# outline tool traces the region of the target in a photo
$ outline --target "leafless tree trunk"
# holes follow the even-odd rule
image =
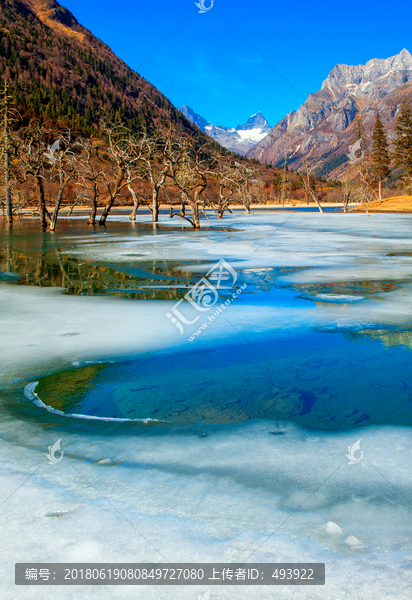
[[[104,226],[115,201],[119,194],[123,186],[122,185],[124,177],[124,168],[119,167],[116,179],[114,183],[114,188],[111,187],[111,182],[107,184],[107,188],[109,193],[109,200],[104,208],[101,216],[99,221],[99,225]]]
[[[382,178],[383,177],[379,176],[378,181],[378,197],[379,203],[382,203]]]
[[[119,124],[112,126],[104,124],[101,127],[108,137],[108,145],[107,154],[108,160],[112,162],[112,167],[114,172],[111,177],[106,171],[104,175],[107,190],[109,195],[109,199],[104,209],[99,221],[99,225],[104,226],[116,199],[121,193],[123,189],[139,178],[138,172],[132,178],[126,177],[128,171],[135,172],[141,162],[142,144],[142,140],[136,140],[132,135],[129,129]]]
[[[133,201],[133,209],[129,218],[129,220],[134,221],[136,220],[136,216],[139,205],[139,200],[138,196],[131,183],[128,183],[127,187],[132,197]],[[127,172],[127,174],[128,182],[132,180],[132,173],[130,169]]]
[[[80,140],[78,144],[83,150],[83,158],[78,161],[78,175],[79,181],[78,186],[82,188],[89,198],[91,209],[89,216],[88,224],[95,225],[97,213],[99,196],[101,192],[100,185],[104,180],[105,168],[99,168],[103,165],[99,153],[100,144],[87,138],[86,140]]]
[[[184,218],[185,214],[185,198],[183,192],[181,195],[181,214]]]
[[[92,188],[91,193],[92,191],[91,200],[91,211],[89,215],[89,217],[88,224],[95,225],[96,223],[97,210],[98,206],[98,201],[100,194],[100,192],[98,184],[96,180],[94,180],[92,184]]]
[[[159,193],[159,189],[156,185],[153,189],[152,194],[152,219],[153,223],[158,221],[159,212],[158,197]]]
[[[152,190],[151,207],[152,221],[156,223],[159,218],[159,194],[166,181],[170,165],[169,151],[166,149],[171,148],[172,130],[167,133],[158,128],[152,136],[144,136],[140,141],[140,148],[138,174],[140,179],[149,183]]]
[[[68,212],[67,216],[71,216],[72,213],[75,207],[81,198],[82,197],[78,196],[75,199],[75,200],[70,207],[70,208]]]
[[[47,226],[47,222],[52,220],[46,208],[44,185],[50,175],[54,153],[49,144],[51,140],[56,139],[56,132],[47,128],[40,123],[34,120],[27,127],[23,129],[20,135],[20,141],[17,148],[17,155],[20,161],[20,167],[18,177],[20,183],[24,183],[30,176],[34,179],[37,191],[41,228],[44,230]]]
[[[346,214],[348,205],[350,199],[350,195],[351,193],[349,190],[344,196],[344,211]]]
[[[45,230],[47,226],[46,216],[47,212],[45,200],[44,187],[44,182],[42,176],[36,174],[34,177],[36,183],[38,195],[39,208],[40,218],[40,222],[41,228]]]
[[[57,180],[59,186],[58,193],[49,227],[50,231],[55,231],[58,216],[62,201],[63,195],[70,181],[78,177],[78,167],[76,155],[73,151],[75,146],[70,131],[66,135],[59,137],[59,143],[63,143],[63,148],[55,153],[55,158],[50,173],[50,181]]]
[[[50,231],[54,232],[55,230],[57,220],[63,194],[64,188],[61,188],[58,193],[58,195],[53,212],[51,222],[49,223],[49,227]]]
[[[313,176],[310,168],[306,162],[306,171],[302,179],[305,191],[308,197],[312,198],[316,204],[320,212],[323,213],[323,210],[320,204],[318,197],[318,193],[316,189],[316,182]]]

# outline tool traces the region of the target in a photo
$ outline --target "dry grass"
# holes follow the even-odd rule
[[[56,7],[50,0],[26,0],[28,4],[43,23],[52,29],[63,35],[76,39],[83,43],[85,38],[84,34],[66,26],[53,18]]]
[[[369,204],[369,212],[412,212],[412,196],[403,195],[401,196],[395,196],[383,199],[381,203],[376,200]],[[353,210],[359,211],[364,211],[363,207],[358,207]]]

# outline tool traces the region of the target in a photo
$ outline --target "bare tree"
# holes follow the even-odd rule
[[[250,209],[253,202],[259,202],[262,192],[262,182],[259,175],[259,171],[255,168],[247,164],[243,164],[235,162],[227,183],[230,187],[232,192],[231,203],[235,204],[239,204],[244,207],[247,213],[250,213]]]
[[[260,192],[260,190],[262,183],[257,169],[246,165],[240,165],[237,175],[237,189],[233,197],[233,201],[242,205],[249,215],[252,203],[257,201],[256,193],[255,191],[257,186]]]
[[[152,206],[150,208],[152,215],[152,221],[157,223],[159,216],[159,192],[164,185],[170,168],[170,154],[173,131],[171,127],[167,133],[159,128],[150,136],[144,135],[140,142],[140,160],[138,173],[140,179],[146,181],[150,184],[152,191]]]
[[[139,205],[139,198],[136,191],[133,186],[132,184],[133,178],[133,173],[130,168],[128,169],[127,170],[127,183],[128,181],[127,188],[132,196],[133,204],[133,208],[129,218],[129,220],[134,221],[136,220],[136,215]]]
[[[50,223],[51,219],[46,207],[45,196],[45,182],[47,181],[50,168],[50,156],[51,148],[50,143],[53,137],[53,131],[47,128],[36,120],[32,120],[30,124],[21,131],[20,143],[16,147],[17,152],[20,163],[19,178],[19,183],[25,183],[31,176],[34,180],[36,185],[40,217],[41,228],[45,229],[47,225],[46,218]]]
[[[370,170],[364,166],[359,165],[357,171],[357,176],[353,183],[353,199],[360,204],[369,217],[369,206],[370,202],[377,199],[377,195],[374,178]]]
[[[257,170],[229,159],[223,157],[217,156],[217,165],[212,173],[215,174],[219,187],[218,202],[208,202],[217,213],[217,217],[221,218],[226,210],[230,211],[229,206],[232,203],[240,204],[244,206],[249,213],[250,211],[250,206],[253,198],[253,194],[251,190],[251,182],[258,181],[257,176]]]
[[[58,185],[58,191],[51,220],[49,224],[50,231],[55,231],[56,224],[64,192],[72,179],[78,179],[78,170],[76,150],[76,145],[72,138],[71,132],[69,130],[66,134],[59,137],[59,149],[53,152],[53,155],[48,154],[51,167],[49,178],[49,182],[57,181]]]
[[[217,214],[217,218],[222,218],[225,211],[229,210],[229,205],[232,200],[234,192],[237,191],[237,181],[235,171],[236,167],[234,161],[226,160],[223,157],[219,156],[216,172],[216,177],[219,187],[219,193],[216,201],[214,201],[207,196],[206,197],[207,205],[211,207]]]
[[[289,179],[286,174],[287,172],[287,155],[285,152],[284,163],[283,174],[280,178],[280,184],[281,198],[282,206],[283,208],[285,204],[286,194],[287,191],[290,187],[290,183]]]
[[[342,182],[342,185],[340,191],[342,199],[343,205],[343,209],[344,213],[346,213],[348,209],[348,205],[351,197],[352,194],[353,196],[353,184],[351,180],[347,177],[345,177]]]
[[[202,200],[202,195],[207,188],[209,182],[209,178],[215,174],[214,169],[218,159],[210,154],[205,146],[197,147],[195,140],[183,138],[178,140],[170,140],[168,146],[169,169],[168,174],[180,190],[185,203],[189,205],[191,209],[191,218],[181,214],[180,215],[191,223],[194,229],[200,229],[200,216],[203,211]]]
[[[367,140],[363,142],[360,156],[356,156],[352,161],[348,161],[347,168],[347,174],[346,176],[349,181],[347,185],[350,189],[350,193],[352,200],[362,207],[369,216],[369,205],[371,201],[378,200],[378,193],[376,189],[376,177],[374,173],[373,164],[368,148]]]
[[[105,169],[98,152],[101,145],[99,141],[90,139],[79,140],[78,144],[82,151],[82,154],[78,161],[78,187],[82,189],[89,200],[91,207],[91,211],[89,217],[88,224],[95,225],[96,221],[98,202],[101,191],[100,187],[104,180]]]
[[[319,211],[323,214],[323,210],[320,203],[319,198],[319,191],[316,184],[316,180],[312,173],[311,169],[306,161],[305,172],[302,177],[303,185],[307,198],[312,198],[318,207]]]
[[[121,124],[117,124],[112,126],[103,123],[102,128],[106,134],[108,139],[108,145],[107,149],[99,152],[99,157],[111,165],[111,169],[104,170],[102,175],[109,198],[101,216],[99,221],[99,225],[104,225],[116,199],[126,187],[139,177],[136,171],[141,160],[141,156],[142,144],[132,136],[130,130]],[[126,177],[129,170],[135,174],[130,178]]]

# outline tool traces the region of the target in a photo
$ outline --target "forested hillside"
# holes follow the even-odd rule
[[[88,30],[80,25],[72,14],[53,0],[2,0],[0,7],[0,76],[3,81],[7,78],[10,84],[10,89],[20,114],[26,119],[39,116],[53,120],[72,128],[92,132],[102,118],[111,121],[119,120],[126,121],[131,129],[151,128],[155,125],[172,123],[189,134],[205,136],[176,109],[169,100],[152,85],[130,68]]]

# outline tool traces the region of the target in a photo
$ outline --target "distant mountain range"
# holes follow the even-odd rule
[[[267,135],[271,128],[264,116],[259,112],[251,116],[245,123],[234,128],[222,126],[223,125],[216,126],[210,123],[208,120],[194,112],[191,107],[185,105],[178,108],[187,119],[196,125],[220,144],[228,149],[244,155]]]
[[[349,144],[353,142],[354,130],[357,115],[360,110],[367,136],[371,133],[378,110],[388,135],[389,142],[394,136],[393,129],[397,112],[404,95],[412,100],[412,55],[404,48],[398,55],[385,59],[372,59],[365,64],[355,66],[339,64],[333,68],[319,91],[309,95],[305,103],[297,110],[290,113],[274,126],[266,136],[247,152],[248,157],[279,166],[287,153],[289,164],[295,169],[302,168],[307,160],[317,173],[331,177],[338,177],[342,172]]]

